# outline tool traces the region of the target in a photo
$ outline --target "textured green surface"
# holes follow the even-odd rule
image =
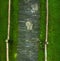
[[[7,21],[8,17],[8,0],[0,0],[0,61],[6,61],[6,47],[5,43],[6,45],[5,41],[7,37],[6,38],[7,34],[7,27],[8,19]],[[11,41],[9,45],[10,50],[9,51],[10,55],[9,53],[10,59],[10,61],[16,61],[16,48],[17,42],[17,38],[18,26],[17,28],[18,24],[18,0],[12,0],[11,7],[12,8],[11,11],[11,28],[10,39]]]
[[[49,0],[49,39],[48,52],[48,61],[59,61],[60,59],[60,1],[58,0]]]
[[[60,6],[59,8],[60,4],[60,1],[58,0],[49,0],[49,36],[48,43],[49,41],[48,48],[48,61],[59,61],[60,59],[60,27],[59,29],[60,25]],[[41,17],[41,18],[40,26],[41,24],[40,28],[41,27],[40,31],[41,31],[40,37],[41,41],[44,41],[45,37],[45,0],[41,0],[41,9],[40,7],[41,11],[41,15],[40,13]],[[43,59],[44,55],[42,51],[41,51],[39,55],[40,55],[39,61],[44,61],[44,57]]]
[[[7,33],[7,9],[8,3],[7,5],[8,0],[0,0],[0,61],[6,61],[6,56],[5,58],[6,54],[5,53],[6,49],[5,51],[6,48],[4,47],[6,47],[5,44],[6,37]]]
[[[45,21],[46,14],[46,10],[45,6],[46,8],[45,4],[46,6],[45,0],[40,0],[40,41],[43,42],[45,41],[45,23],[46,19]],[[44,61],[44,46],[41,46],[40,44],[39,51],[40,51],[39,54],[39,60],[37,61]]]
[[[11,27],[10,40],[11,41],[9,45],[10,51],[9,49],[10,54],[9,52],[10,56],[10,61],[16,61],[17,49],[18,35],[17,37],[18,33],[18,0],[12,0],[11,3],[12,1],[11,6]]]

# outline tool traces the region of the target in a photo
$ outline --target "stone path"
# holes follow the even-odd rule
[[[38,61],[38,51],[39,47],[38,49],[39,43],[39,27],[40,29],[39,20],[39,16],[40,18],[39,13],[39,1],[37,0],[21,0],[19,3],[19,11],[20,9],[19,14],[19,35],[18,40],[18,44],[17,48],[18,46],[17,52],[18,50],[18,61]]]

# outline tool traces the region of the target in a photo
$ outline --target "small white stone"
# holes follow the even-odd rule
[[[34,13],[36,11],[38,11],[38,4],[36,3],[32,5],[31,4],[32,9],[31,12]]]
[[[33,24],[29,21],[27,21],[26,24],[27,30],[32,30],[33,26]]]

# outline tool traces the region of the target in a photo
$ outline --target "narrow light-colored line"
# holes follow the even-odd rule
[[[11,4],[11,0],[9,0],[8,12],[8,35],[7,36],[9,41],[10,33],[10,16]]]
[[[46,0],[46,34],[45,45],[45,61],[47,61],[47,57],[48,59],[47,54],[47,49],[48,37],[48,0]]]
[[[8,42],[10,35],[10,16],[11,4],[11,0],[9,0],[8,3],[8,30],[6,42],[6,61],[9,61],[9,46]]]
[[[47,43],[48,39],[48,0],[46,0],[46,40],[45,40]]]

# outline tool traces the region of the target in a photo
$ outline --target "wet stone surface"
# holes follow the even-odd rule
[[[38,44],[39,40],[39,16],[40,18],[39,13],[39,1],[37,0],[20,0],[19,5],[19,28],[18,26],[19,30],[18,43],[17,50],[18,54],[17,55],[18,61],[38,61],[38,50],[39,42]]]

